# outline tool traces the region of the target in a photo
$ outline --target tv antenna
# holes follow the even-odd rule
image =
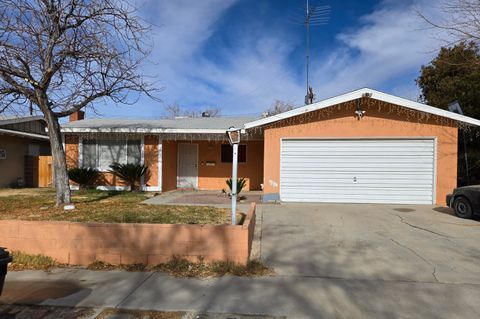
[[[305,105],[312,104],[315,96],[313,92],[313,88],[310,86],[310,82],[309,78],[310,74],[310,46],[311,42],[310,31],[310,27],[326,25],[328,23],[331,10],[331,6],[327,5],[318,6],[314,5],[310,5],[309,0],[306,0],[306,3],[302,19],[303,19],[302,23],[306,29],[306,88]]]

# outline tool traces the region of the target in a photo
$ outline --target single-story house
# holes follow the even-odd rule
[[[242,128],[242,139],[239,149],[239,167],[238,176],[246,178],[248,190],[263,190],[264,200],[278,200],[289,202],[393,203],[426,204],[445,204],[445,196],[457,185],[457,161],[458,127],[480,127],[480,121],[475,119],[370,89],[364,88],[279,114],[259,119],[241,118],[183,118],[168,120],[137,120],[83,119],[82,115],[74,115],[74,120],[63,126],[68,165],[96,167],[103,173],[98,186],[105,189],[124,189],[124,185],[107,171],[112,162],[143,163],[149,167],[149,174],[142,182],[144,190],[165,191],[181,188],[220,190],[226,187],[225,182],[231,175],[232,152],[225,135],[225,130],[232,126]]]
[[[30,159],[39,156],[50,156],[50,145],[45,122],[42,116],[12,116],[0,115],[0,187],[31,186],[37,186],[34,181],[34,165]]]

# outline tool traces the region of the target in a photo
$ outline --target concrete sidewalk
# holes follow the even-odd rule
[[[50,273],[38,271],[12,272],[8,274],[4,294],[0,299],[4,303],[31,304],[74,307],[86,307],[99,308],[108,307],[130,309],[172,311],[195,311],[202,312],[284,316],[288,318],[425,318],[480,318],[480,304],[477,299],[480,294],[480,285],[464,283],[460,284],[449,284],[429,282],[414,282],[290,276],[281,276],[258,278],[243,278],[230,276],[200,280],[176,278],[160,273],[148,273],[113,271],[95,271],[58,269]]]

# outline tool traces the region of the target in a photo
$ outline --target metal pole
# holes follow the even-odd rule
[[[231,196],[232,200],[232,210],[231,214],[232,225],[236,225],[236,216],[237,194],[237,179],[238,157],[238,145],[237,143],[233,144],[233,145],[232,176],[232,192]]]
[[[306,22],[305,20],[306,26],[306,95],[308,99],[309,89],[309,74],[310,54],[310,18],[309,13],[310,15],[309,8],[309,1],[307,0],[306,15]],[[305,104],[309,104],[308,102]]]

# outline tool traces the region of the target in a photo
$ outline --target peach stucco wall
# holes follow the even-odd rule
[[[177,163],[178,149],[177,147],[178,143],[192,143],[198,145],[198,188],[205,190],[220,190],[228,187],[224,181],[231,177],[232,163],[221,163],[221,146],[222,142],[216,141],[163,141],[163,169],[162,173],[163,179],[163,191],[176,189]],[[239,163],[238,168],[238,177],[247,179],[246,190],[260,190],[263,177],[263,141],[247,141],[241,144],[247,144],[247,163]],[[207,162],[214,163],[214,166],[208,166]]]
[[[178,143],[193,143],[198,145],[198,188],[208,190],[220,190],[227,187],[225,182],[231,175],[232,163],[221,163],[221,141],[180,141],[162,140],[162,191],[167,191],[176,189],[177,183],[177,173]],[[247,163],[239,163],[238,170],[238,174],[239,178],[245,178],[247,182],[246,190],[260,190],[263,177],[263,141],[246,141],[247,149]],[[149,173],[145,180],[145,185],[152,187],[158,186],[158,164],[159,151],[158,147],[159,137],[155,135],[146,135],[144,138],[144,161],[149,169]],[[79,137],[74,135],[66,135],[65,140],[68,167],[76,167],[78,164],[79,152]],[[107,186],[122,186],[126,184],[112,174],[107,172],[102,172],[96,185]],[[206,162],[214,162],[215,166],[208,166]]]
[[[158,163],[159,149],[158,151],[159,136],[147,135],[144,138],[144,163],[148,168],[148,175],[144,179],[144,184],[147,186],[158,186]]]
[[[231,177],[232,169],[232,163],[221,163],[221,143],[217,143],[203,141],[199,143],[199,179],[198,186],[200,189],[215,190],[227,188],[225,181]],[[247,182],[246,190],[260,190],[262,181],[263,171],[263,141],[249,141],[242,143],[247,145],[246,149],[247,157],[246,163],[238,163],[238,178],[245,178]],[[207,161],[215,161],[215,166],[207,166]]]
[[[61,263],[87,265],[95,261],[101,261],[113,264],[128,264],[139,263],[153,265],[163,263],[174,257],[179,257],[195,261],[202,256],[207,262],[218,261],[231,261],[244,264],[249,260],[252,244],[255,225],[255,204],[252,204],[243,225],[191,225],[169,224],[120,224],[98,223],[84,223],[49,221],[38,221],[4,220],[0,221],[0,242],[12,251],[20,251],[31,254],[41,254],[52,257]]]
[[[162,144],[162,191],[168,191],[176,189],[177,181],[176,177],[177,175],[177,143],[174,141],[163,141]]]
[[[418,120],[418,113],[401,111],[398,106],[385,105],[381,106],[362,103],[362,109],[366,111],[364,118],[360,120],[353,116],[354,110],[351,105],[339,105],[332,108],[311,113],[307,115],[277,123],[265,128],[264,135],[265,142],[264,175],[264,192],[278,194],[280,185],[280,146],[282,138],[334,138],[411,137],[437,137],[436,198],[436,204],[445,204],[445,196],[456,187],[457,179],[457,137],[458,131],[452,122],[445,119],[431,117]]]
[[[145,179],[144,185],[152,187],[158,186],[158,136],[152,135],[146,135],[144,138],[144,163],[149,168],[149,172]],[[65,147],[67,166],[68,168],[77,167],[79,163],[79,136],[73,135],[65,135]],[[109,172],[101,172],[97,181],[96,184],[100,186],[126,186],[125,182]]]

